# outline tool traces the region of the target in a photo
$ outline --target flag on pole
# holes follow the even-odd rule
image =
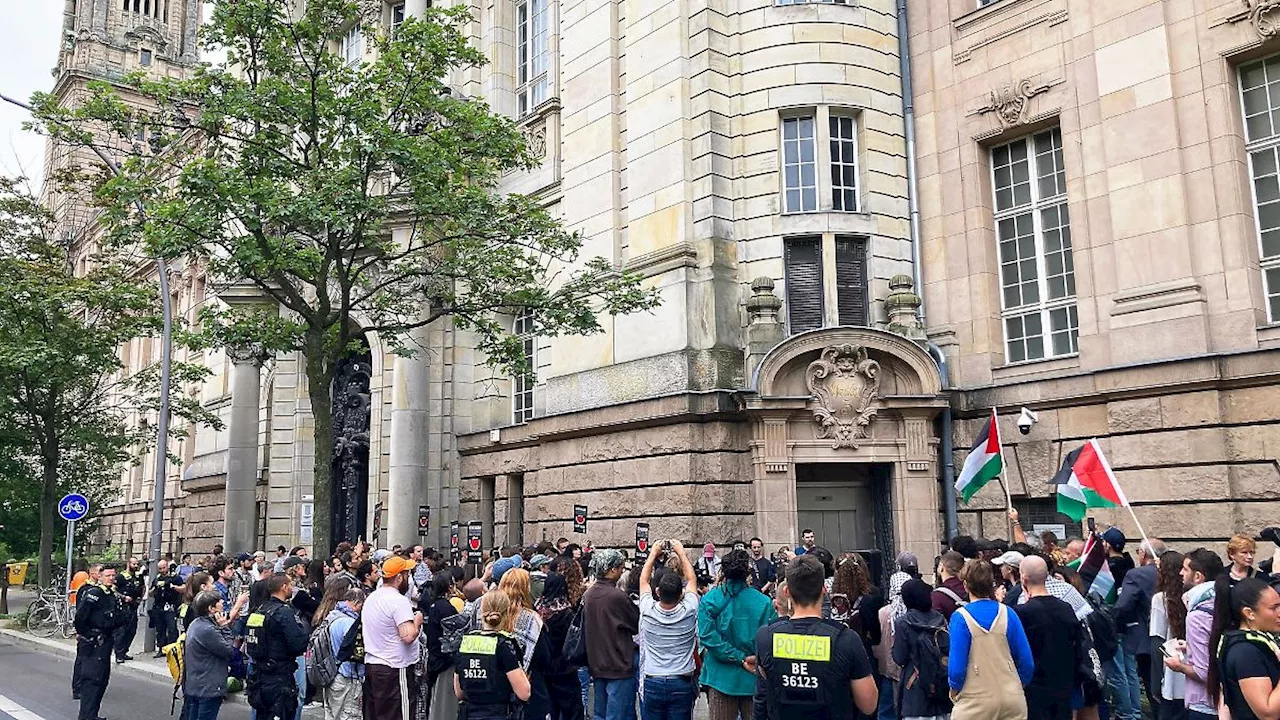
[[[964,502],[968,502],[982,487],[1001,473],[1003,468],[1001,444],[995,409],[993,408],[991,416],[980,432],[967,457],[955,485],[957,492]]]
[[[1082,447],[1073,451],[1067,455],[1061,468],[1052,480],[1057,487],[1057,510],[1077,522],[1082,521],[1088,508],[1105,508],[1128,505],[1128,501],[1119,485],[1096,440],[1091,439]]]
[[[1080,559],[1075,561],[1082,581],[1088,586],[1088,594],[1098,594],[1107,604],[1114,604],[1116,599],[1115,582],[1107,558],[1106,544],[1101,540],[1097,534],[1093,532],[1087,540],[1086,546]]]

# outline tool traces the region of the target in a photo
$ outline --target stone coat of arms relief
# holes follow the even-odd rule
[[[832,440],[832,449],[850,448],[858,449],[858,440],[868,438],[870,424],[877,414],[880,366],[878,362],[870,359],[865,348],[848,344],[826,347],[818,359],[810,364],[806,373],[807,386],[815,403],[814,420],[821,428],[820,438]]]

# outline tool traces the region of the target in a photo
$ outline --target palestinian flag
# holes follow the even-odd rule
[[[1082,580],[1088,587],[1088,594],[1098,594],[1106,604],[1114,604],[1116,600],[1116,591],[1114,577],[1111,572],[1107,557],[1106,545],[1097,534],[1093,533],[1089,538],[1081,558],[1077,561],[1079,574]]]
[[[1068,453],[1061,468],[1051,481],[1057,486],[1057,510],[1077,522],[1082,521],[1088,508],[1104,508],[1129,505],[1096,440],[1091,439],[1083,447]]]
[[[1003,468],[1000,436],[994,407],[990,419],[980,432],[967,457],[955,485],[957,492],[963,501],[967,503],[982,487],[1001,473]]]

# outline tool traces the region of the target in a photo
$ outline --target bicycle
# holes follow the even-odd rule
[[[43,589],[39,597],[30,604],[27,609],[26,626],[29,633],[42,637],[52,637],[57,631],[65,638],[72,638],[75,634],[73,612],[66,595],[57,585]]]

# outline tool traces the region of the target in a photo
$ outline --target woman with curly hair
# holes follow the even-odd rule
[[[699,604],[697,626],[698,638],[705,653],[699,684],[707,688],[710,720],[731,720],[752,717],[755,686],[755,640],[758,629],[778,619],[772,601],[749,583],[754,564],[746,550],[733,550],[722,559],[720,570],[723,580],[704,595]]]
[[[1176,551],[1167,551],[1159,557],[1156,586],[1156,592],[1151,601],[1149,632],[1153,645],[1157,643],[1163,645],[1170,640],[1186,640],[1187,607],[1182,599],[1184,584],[1181,574],[1184,556]],[[1163,673],[1157,675],[1160,679],[1160,686],[1156,693],[1158,697],[1157,720],[1173,720],[1178,717],[1185,717],[1185,675],[1162,665]]]
[[[563,649],[566,636],[577,606],[570,601],[570,594],[565,575],[553,571],[547,575],[542,595],[535,602],[536,609],[543,622],[550,649],[551,661],[545,677],[551,704],[550,710],[551,720],[584,720],[584,705],[580,698],[581,686],[577,668],[567,665],[564,660]],[[579,567],[576,562],[569,562],[575,568]]]

